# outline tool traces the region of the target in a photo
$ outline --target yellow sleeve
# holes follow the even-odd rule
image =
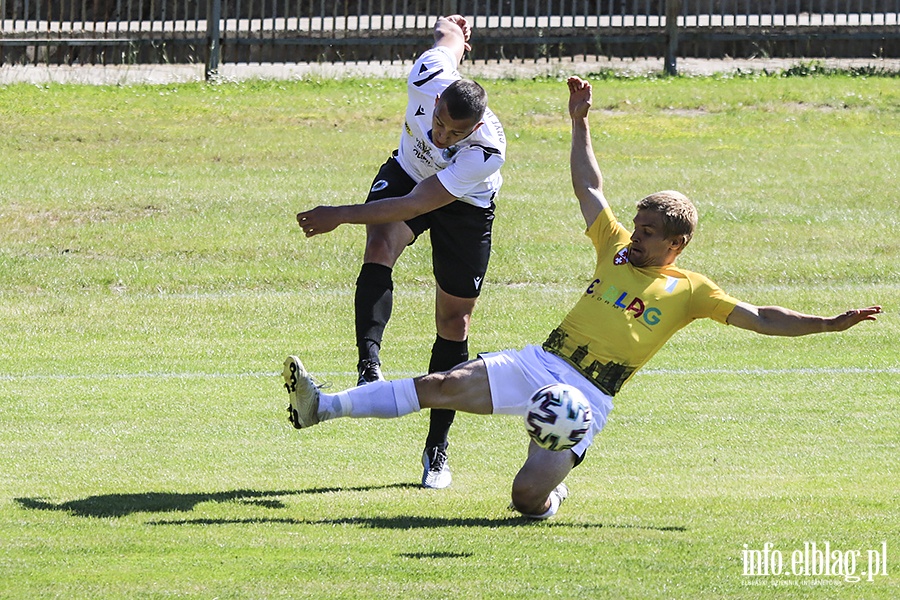
[[[585,233],[591,240],[598,252],[609,245],[610,241],[614,238],[619,238],[623,235],[630,238],[629,232],[616,220],[611,208],[607,206],[597,217],[591,225],[586,228]]]
[[[695,280],[693,284],[696,292],[692,295],[693,304],[691,313],[693,318],[710,318],[725,325],[729,316],[740,301],[726,293],[716,284],[704,276],[694,273]]]

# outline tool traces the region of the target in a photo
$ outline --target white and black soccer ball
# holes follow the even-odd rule
[[[525,417],[526,430],[533,441],[543,448],[555,451],[570,449],[581,441],[591,426],[592,416],[589,403],[583,393],[571,385],[557,383],[542,387],[532,395]]]

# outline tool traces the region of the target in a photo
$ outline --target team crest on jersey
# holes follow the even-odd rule
[[[620,250],[614,257],[613,261],[614,265],[618,266],[623,265],[628,263],[628,248],[626,247]]]

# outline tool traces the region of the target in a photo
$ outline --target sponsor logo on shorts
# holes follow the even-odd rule
[[[386,180],[380,179],[375,182],[371,188],[371,192],[378,192],[382,191],[387,188],[389,184]]]

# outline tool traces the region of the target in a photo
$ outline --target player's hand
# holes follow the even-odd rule
[[[464,46],[466,51],[471,51],[471,45],[468,43],[471,35],[471,29],[466,19],[461,15],[455,14],[444,17],[444,19],[458,26],[462,32],[464,40]]]
[[[330,206],[319,206],[315,208],[307,211],[297,213],[297,221],[306,236],[310,237],[332,231],[343,222],[339,217],[339,212],[338,208]]]
[[[882,306],[871,306],[866,308],[849,310],[831,319],[829,330],[838,332],[846,330],[864,321],[875,321],[877,315],[882,313]]]
[[[570,95],[569,102],[569,112],[572,119],[581,119],[586,118],[591,107],[592,101],[592,88],[590,83],[576,76],[573,76],[568,79],[567,83]]]

